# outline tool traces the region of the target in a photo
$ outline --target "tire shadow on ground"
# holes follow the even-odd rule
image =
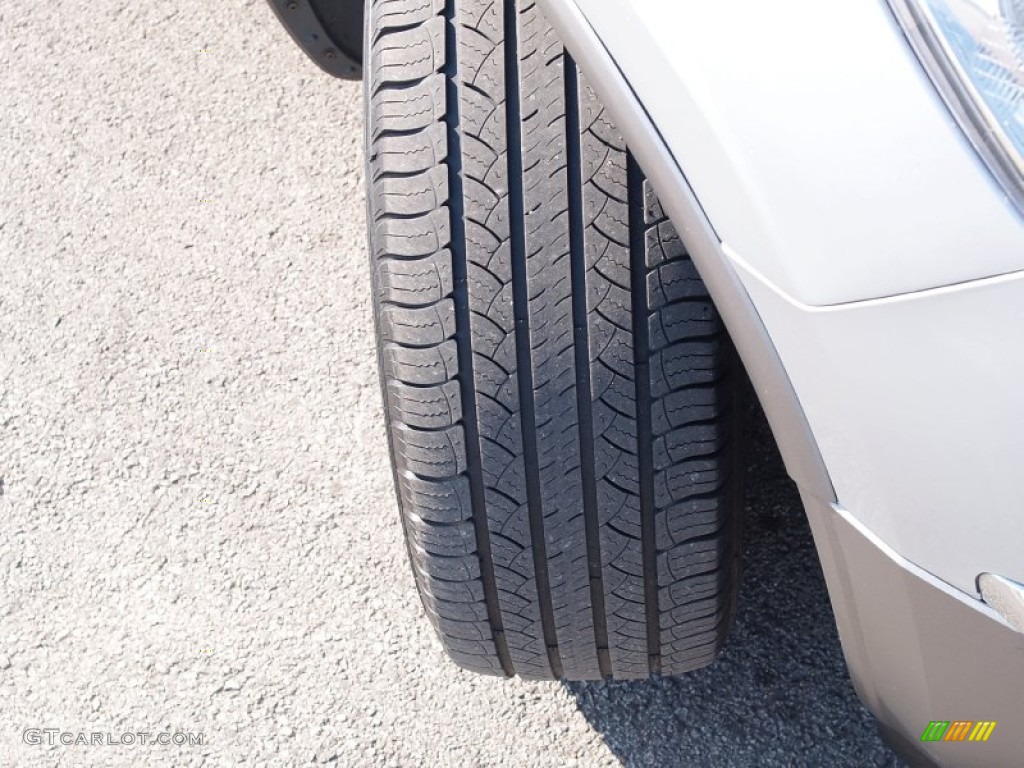
[[[679,678],[661,678],[640,682],[565,683],[579,709],[617,757],[627,766],[738,766],[757,765],[902,766],[878,736],[872,715],[858,702],[846,670],[821,570],[796,487],[786,474],[772,436],[760,408],[753,404],[748,410],[746,441],[746,501],[743,581],[735,624],[721,656],[711,667]]]

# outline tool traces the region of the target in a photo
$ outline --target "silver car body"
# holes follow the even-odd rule
[[[855,687],[893,741],[912,759],[942,765],[1017,765],[1024,756],[1024,627],[1007,606],[1019,605],[1024,567],[1024,388],[1024,221],[953,119],[883,0],[812,1],[543,0],[542,4],[616,119],[677,223],[735,339],[808,510]],[[933,720],[998,721],[985,744],[919,741]],[[981,595],[981,574],[996,574],[991,593]]]

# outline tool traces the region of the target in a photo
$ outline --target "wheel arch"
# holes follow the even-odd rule
[[[648,176],[692,256],[737,349],[764,410],[788,472],[804,493],[829,504],[837,501],[833,485],[794,388],[773,343],[751,299],[722,248],[722,244],[678,164],[620,69],[573,0],[539,0],[546,14],[604,102]]]

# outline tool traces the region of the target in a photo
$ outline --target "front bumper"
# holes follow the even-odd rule
[[[821,559],[850,673],[859,696],[879,719],[883,735],[913,765],[1005,767],[1021,764],[1024,748],[1024,635],[1014,630],[982,602],[971,599],[901,557],[842,509],[805,495],[804,501]],[[930,721],[996,721],[988,741],[920,741]]]

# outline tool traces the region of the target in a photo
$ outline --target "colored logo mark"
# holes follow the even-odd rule
[[[930,721],[921,737],[921,742],[937,742],[941,741],[956,742],[970,741],[987,742],[997,724],[995,721]]]

